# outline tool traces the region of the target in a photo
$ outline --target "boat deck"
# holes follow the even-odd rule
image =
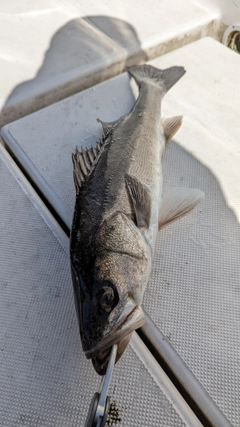
[[[110,389],[111,404],[108,425],[116,426],[240,426],[239,388],[240,382],[240,317],[239,269],[240,241],[239,139],[240,131],[239,116],[240,56],[218,42],[225,26],[219,8],[196,2],[182,2],[182,9],[173,16],[174,2],[161,1],[161,7],[171,19],[168,24],[161,14],[152,14],[157,2],[151,0],[151,8],[139,9],[132,4],[132,9],[113,1],[110,11],[107,0],[99,6],[93,2],[81,8],[76,2],[52,2],[45,5],[43,1],[25,13],[22,4],[16,12],[1,10],[10,20],[15,19],[25,38],[27,22],[29,42],[23,44],[23,49],[12,69],[2,93],[0,168],[1,189],[0,218],[2,249],[0,256],[1,381],[0,426],[83,426],[92,396],[102,381],[82,352],[75,311],[69,265],[68,238],[75,198],[72,170],[71,154],[76,146],[86,148],[97,141],[103,132],[97,120],[112,121],[130,111],[137,96],[137,88],[125,71],[126,64],[148,61],[159,69],[182,64],[187,73],[165,96],[162,105],[163,116],[184,115],[182,127],[167,148],[164,157],[164,193],[173,187],[195,187],[205,192],[205,200],[189,215],[161,231],[158,236],[152,276],[144,296],[144,306],[148,319],[139,336],[135,333],[124,355],[116,366]],[[19,45],[12,31],[9,35],[11,50],[8,55],[17,55]],[[39,46],[34,53],[31,30],[39,37]]]

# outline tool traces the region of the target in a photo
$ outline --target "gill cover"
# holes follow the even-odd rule
[[[133,222],[126,215],[121,212],[116,212],[113,216],[108,219],[104,221],[101,227],[97,236],[97,241],[100,250],[106,250],[117,253],[124,254],[128,255],[132,257],[137,258],[147,257],[146,248],[144,244],[143,240],[139,231]]]

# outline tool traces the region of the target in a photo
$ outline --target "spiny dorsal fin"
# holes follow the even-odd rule
[[[91,146],[91,149],[87,150],[87,155],[90,162],[91,165],[95,159],[94,154],[93,148]]]
[[[132,201],[135,213],[137,225],[139,227],[149,227],[151,212],[151,198],[146,186],[139,181],[134,177],[130,175],[126,174],[125,177],[126,184]]]
[[[192,211],[195,207],[204,197],[204,193],[198,189],[188,188],[173,188],[164,196],[161,204],[159,212],[158,225],[159,230],[167,225],[172,222],[179,219]]]
[[[73,167],[74,181],[77,195],[79,194],[79,190],[82,184],[92,171],[100,156],[102,151],[103,142],[102,141],[98,143],[97,142],[96,147],[92,147],[87,150],[83,149],[79,152],[77,146],[75,153],[72,154]]]
[[[168,118],[161,118],[161,123],[163,127],[164,131],[164,134],[166,139],[166,143],[170,141],[179,129],[181,126],[183,117],[181,116],[174,116],[176,117]]]
[[[91,163],[90,162],[88,154],[87,156],[87,151],[89,150],[82,149],[82,157],[84,161],[84,164],[87,170],[87,174],[88,173],[91,167]]]
[[[74,182],[77,194],[79,193],[79,189],[81,186],[81,184],[84,180],[84,175],[78,161],[78,151],[76,147],[76,151],[74,155],[74,153],[72,153],[73,171]]]

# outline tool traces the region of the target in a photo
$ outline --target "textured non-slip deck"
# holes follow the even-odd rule
[[[240,57],[212,39],[206,38],[155,60],[153,64],[161,68],[173,65],[184,65],[187,73],[167,94],[163,102],[163,113],[167,116],[184,114],[183,124],[174,141],[167,148],[164,159],[164,192],[174,186],[195,187],[205,191],[205,199],[193,213],[159,233],[152,277],[144,298],[144,307],[155,324],[171,344],[179,358],[184,361],[193,376],[190,380],[199,383],[214,401],[201,406],[201,410],[211,419],[211,404],[221,417],[222,412],[235,427],[240,424],[240,409],[238,401],[240,379],[239,366],[240,311],[239,273],[240,239],[239,140],[239,98],[235,90],[240,84]],[[5,127],[2,134],[7,144],[66,223],[70,225],[75,196],[72,174],[71,153],[76,147],[88,147],[101,136],[101,129],[95,118],[107,121],[114,120],[130,110],[135,100],[130,87],[128,74],[124,74],[118,77],[65,100]],[[176,362],[175,373],[181,380],[181,373]],[[226,426],[228,421],[223,421],[212,424]],[[198,403],[198,395],[192,395],[193,399]]]

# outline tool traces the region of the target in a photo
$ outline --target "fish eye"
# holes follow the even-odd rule
[[[112,310],[111,309],[115,302],[115,298],[114,291],[111,287],[103,287],[103,292],[100,299],[100,303],[103,309],[108,312]]]

